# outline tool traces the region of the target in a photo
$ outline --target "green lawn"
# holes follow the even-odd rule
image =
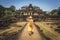
[[[57,25],[56,24],[53,25],[52,23],[55,23],[55,22],[35,22],[36,25],[38,25],[42,31],[43,30],[43,33],[46,37],[51,38],[51,40],[56,40],[57,38],[56,37],[57,35],[55,35],[51,33],[49,31],[43,28],[40,24],[42,24],[43,26],[47,28],[50,28],[50,30],[53,32],[57,28]],[[51,28],[52,25],[52,28]],[[59,35],[59,34],[58,34]],[[59,37],[60,37],[60,36]]]
[[[6,30],[1,29],[3,30],[0,30],[0,35],[3,33],[7,32],[8,33],[18,32],[18,30],[21,30],[24,26],[26,23],[27,22],[19,22],[11,24],[9,29],[4,29]]]
[[[7,32],[8,33],[12,33],[17,32],[23,28],[21,27],[16,27],[16,28]]]

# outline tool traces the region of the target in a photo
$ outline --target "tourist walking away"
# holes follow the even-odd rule
[[[28,34],[31,36],[33,33],[33,20],[32,16],[31,16],[27,18],[28,24]]]

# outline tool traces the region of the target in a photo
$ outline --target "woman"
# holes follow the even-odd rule
[[[33,34],[33,20],[31,16],[27,18],[28,24],[28,29],[29,35]]]

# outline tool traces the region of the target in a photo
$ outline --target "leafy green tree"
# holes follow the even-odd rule
[[[13,12],[15,12],[15,6],[11,5],[13,6],[10,6],[10,10]]]
[[[1,4],[0,7],[0,19],[4,14],[4,8]]]
[[[8,8],[6,8],[1,5],[0,6],[0,17],[2,21],[0,23],[0,27],[1,25],[0,29],[1,28],[8,27],[11,23],[16,21],[16,18],[13,16],[15,12],[15,6],[11,6]]]
[[[60,16],[60,6],[58,9],[58,16]]]
[[[58,16],[57,9],[53,9],[49,14],[49,16]]]

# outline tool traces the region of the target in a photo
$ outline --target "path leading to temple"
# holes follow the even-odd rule
[[[34,33],[30,36],[28,33],[27,29],[28,25],[27,27],[28,23],[25,28],[23,30],[21,34],[19,34],[18,40],[45,40],[42,36],[41,34],[40,36],[40,34],[34,24],[34,27],[33,25],[34,30],[33,31]]]

